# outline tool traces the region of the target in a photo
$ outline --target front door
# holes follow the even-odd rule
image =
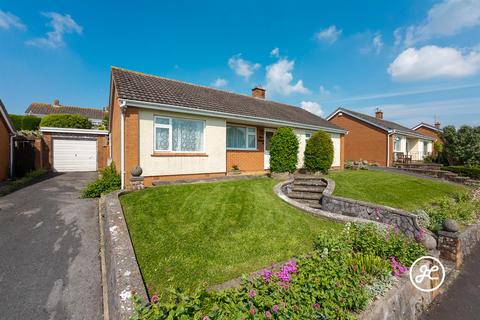
[[[264,142],[264,169],[266,169],[266,170],[270,168],[270,141],[275,131],[266,129],[265,131]]]

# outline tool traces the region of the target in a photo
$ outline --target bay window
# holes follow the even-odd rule
[[[204,134],[205,122],[201,120],[195,120],[175,118],[159,116],[154,116],[154,150],[164,152],[204,152]]]
[[[227,125],[227,149],[233,149],[256,150],[257,146],[257,131],[255,127],[248,127]]]

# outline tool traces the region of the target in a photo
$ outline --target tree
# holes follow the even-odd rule
[[[284,127],[276,130],[270,141],[270,168],[272,172],[288,172],[292,173],[296,170],[298,159],[299,142],[297,137],[294,132],[291,128]]]
[[[40,125],[42,127],[50,127],[67,128],[90,129],[92,128],[92,124],[89,119],[81,115],[61,114],[51,114],[46,116],[41,120]]]
[[[314,172],[321,172],[326,174],[331,167],[333,162],[334,155],[334,151],[333,142],[330,135],[323,131],[316,131],[307,142],[304,154],[304,166],[307,171]]]
[[[444,154],[447,160],[450,165],[480,165],[480,127],[473,127],[464,125],[457,130],[454,126],[448,126],[443,129],[441,136],[444,143]]]

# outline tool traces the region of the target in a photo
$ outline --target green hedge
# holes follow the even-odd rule
[[[332,140],[330,135],[323,131],[315,132],[307,142],[304,154],[304,166],[307,171],[313,172],[317,172],[319,171],[326,174],[332,165],[334,156],[334,149]]]
[[[447,166],[442,169],[456,173],[462,176],[466,176],[471,178],[473,179],[480,180],[480,167],[458,166]]]
[[[13,115],[13,114],[9,116],[16,130],[21,131],[19,130],[37,131],[39,128],[40,123],[42,119],[40,117],[29,115]]]
[[[42,127],[50,127],[67,128],[90,129],[92,128],[92,123],[85,117],[80,115],[62,114],[51,114],[46,116],[41,120],[40,125]]]
[[[121,177],[117,172],[114,163],[102,170],[100,178],[88,185],[82,192],[82,196],[85,198],[91,198],[100,197],[102,194],[112,192],[120,189],[121,185]]]
[[[270,141],[270,168],[272,172],[288,172],[293,173],[296,169],[298,158],[299,142],[297,137],[294,132],[291,128],[284,127],[277,129]]]

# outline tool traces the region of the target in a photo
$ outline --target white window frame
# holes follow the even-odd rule
[[[245,128],[246,135],[245,136],[245,148],[235,148],[227,147],[227,150],[257,150],[257,143],[258,135],[258,131],[256,127],[250,126],[233,125],[227,124],[227,130],[229,126],[230,127]],[[254,129],[255,129],[255,147],[253,148],[249,148],[248,145],[248,136],[253,134],[249,134],[248,131],[249,128]]]
[[[394,152],[402,152],[402,137],[398,136],[395,136],[394,139]],[[398,140],[399,149],[395,148],[396,147],[396,143]]]
[[[305,140],[307,141],[311,138],[312,134],[311,132],[305,132]]]
[[[187,118],[171,117],[159,115],[154,115],[154,119],[153,124],[154,122],[153,139],[153,146],[154,152],[161,152],[182,153],[205,153],[205,133],[206,125],[205,120]],[[202,150],[196,151],[172,151],[173,141],[173,134],[172,119],[184,120],[195,121],[199,121],[203,122],[203,128],[202,137],[203,141],[202,146]],[[156,143],[157,136],[156,135],[156,128],[164,128],[169,130],[169,135],[168,140],[169,148],[164,150],[156,148],[157,144]],[[156,120],[157,118],[164,119],[168,120],[168,124],[157,124]]]

